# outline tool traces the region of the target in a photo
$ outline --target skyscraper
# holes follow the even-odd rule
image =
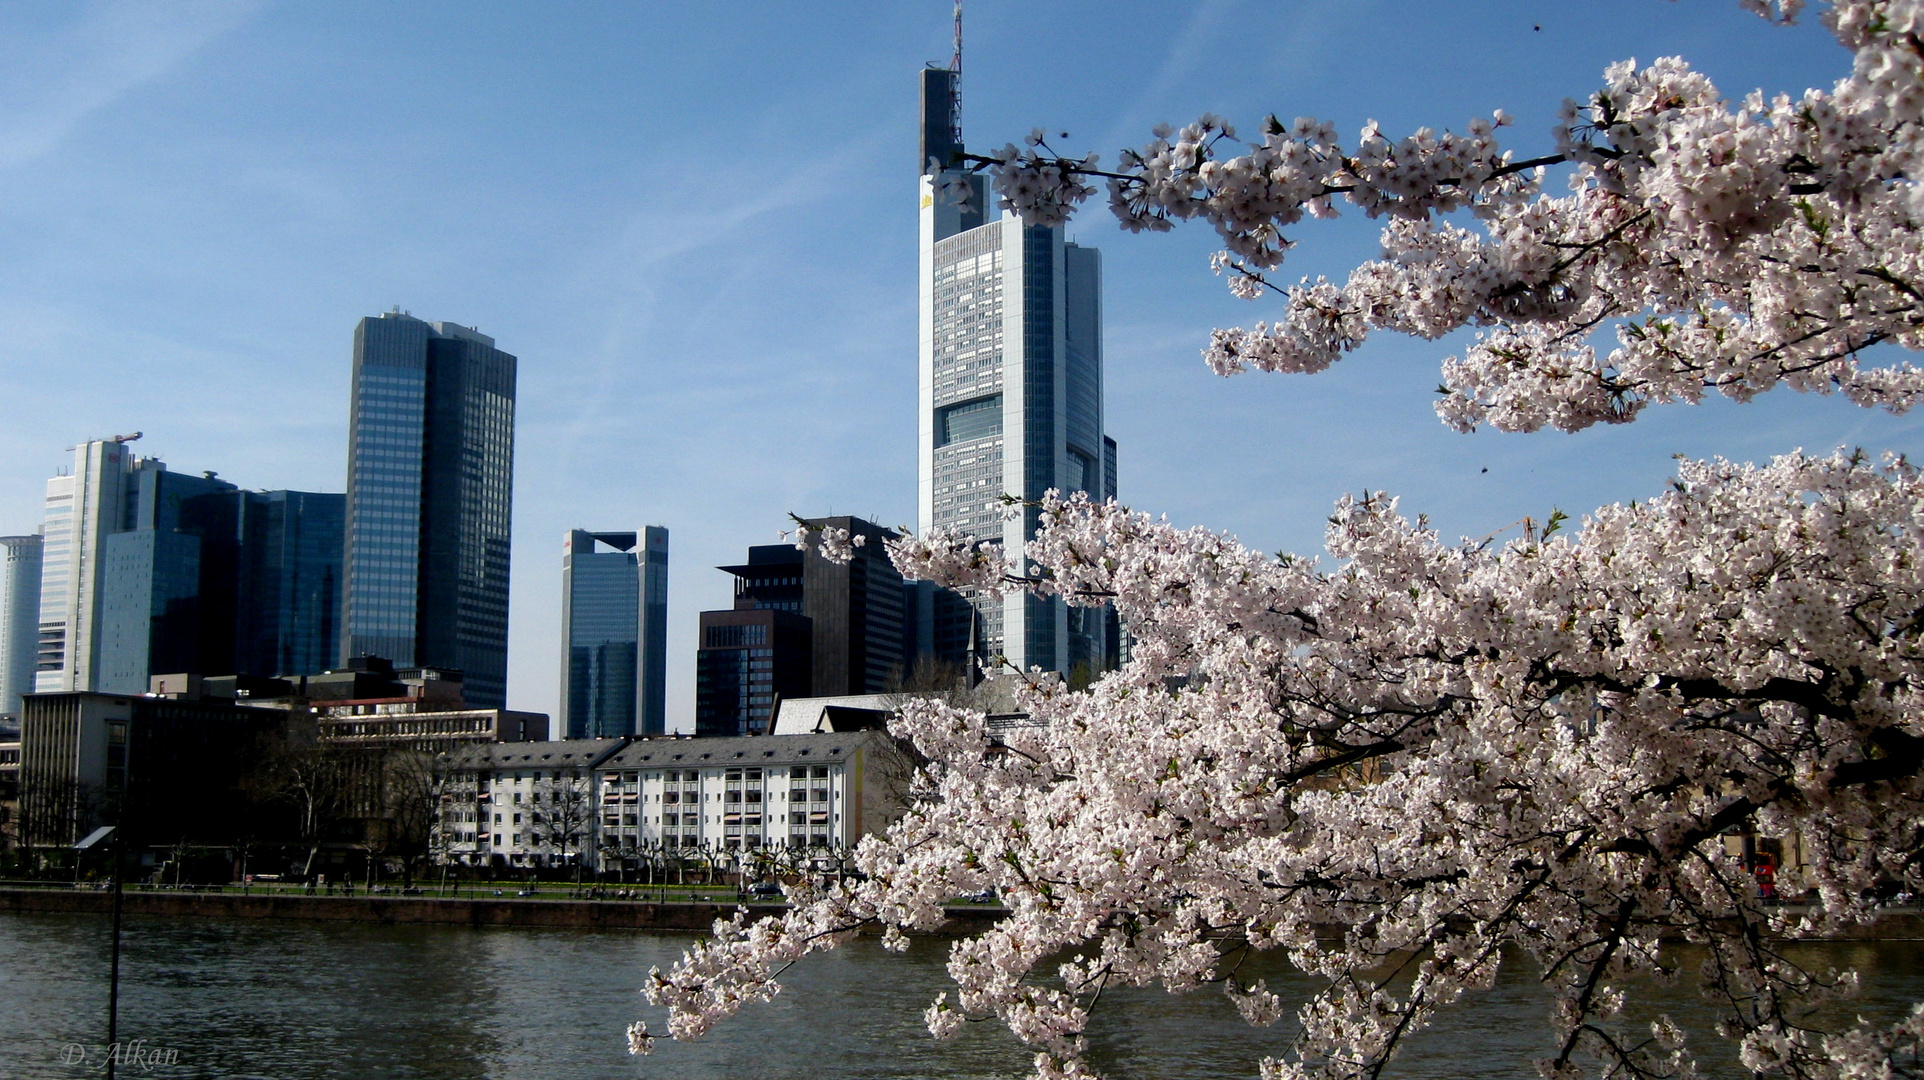
[[[153,674],[292,675],[317,673],[331,665],[339,645],[334,613],[339,599],[343,495],[285,491],[247,492],[209,472],[198,475],[170,471],[158,458],[136,456],[127,445],[138,433],[76,446],[74,469],[48,480],[35,680],[31,690],[145,693]]]
[[[352,380],[340,662],[364,655],[385,656],[398,666],[460,669],[469,705],[485,708],[504,708],[507,664],[508,599],[516,358],[495,348],[493,338],[454,323],[422,321],[397,310],[360,321],[356,328]]]
[[[128,694],[146,693],[151,675],[176,672],[223,673],[233,665],[238,550],[235,523],[238,488],[210,473],[199,476],[168,471],[158,459],[139,458],[127,472],[123,488],[123,511],[117,529],[102,540],[94,606],[98,627],[94,642],[93,683],[81,689]]]
[[[859,517],[809,518],[809,526],[839,528],[867,539],[864,546],[853,548],[848,563],[832,562],[812,547],[802,560],[802,613],[811,620],[812,651],[810,695],[818,697],[886,693],[896,688],[905,669],[904,583],[887,554],[885,543],[893,533]]]
[[[701,612],[697,668],[697,735],[766,734],[780,698],[883,694],[896,688],[907,664],[904,582],[884,550],[890,532],[858,517],[809,518],[808,526],[841,528],[866,540],[845,564],[832,561],[813,548],[805,552],[791,544],[751,546],[746,563],[719,567],[735,577],[733,610]]]
[[[663,734],[665,730],[665,696],[668,530],[650,525],[639,532],[570,531],[563,545],[563,615],[564,651],[561,668],[561,698],[568,738]]]
[[[338,650],[344,531],[345,495],[279,490],[240,493],[236,533],[240,541],[236,611],[234,673],[281,676],[319,674],[335,666]]]
[[[984,221],[987,193],[981,178],[950,169],[960,151],[958,71],[926,68],[921,74],[923,124],[920,159],[919,528],[945,526],[1019,552],[1038,524],[1033,509],[1003,522],[1001,495],[1034,501],[1050,489],[1108,498],[1116,493],[1116,443],[1103,432],[1101,272],[1099,252],[1066,241],[1061,227],[1028,227],[1015,215]],[[1104,609],[1071,609],[1059,600],[1015,592],[1001,599],[948,597],[949,607],[967,600],[975,611],[936,611],[935,624],[970,626],[971,649],[1018,665],[1067,672],[1081,664],[1103,667],[1114,628]],[[942,197],[938,187],[947,179],[963,179],[975,193],[966,207]]]
[[[35,663],[37,647],[43,553],[43,536],[33,535],[0,537],[0,714],[18,717],[22,694],[34,692]]]
[[[86,441],[72,448],[74,455],[72,470],[49,479],[46,492],[42,578],[35,679],[37,693],[97,689],[99,636],[98,592],[102,583],[103,547],[108,538],[122,529],[129,477],[140,460],[127,444],[141,437],[136,434]]]

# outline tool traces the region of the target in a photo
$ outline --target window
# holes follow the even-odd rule
[[[1000,393],[992,396],[942,407],[936,411],[936,446],[940,448],[951,444],[998,436],[1002,431],[1002,401]]]

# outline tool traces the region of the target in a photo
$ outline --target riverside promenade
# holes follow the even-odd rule
[[[558,899],[503,896],[442,897],[381,895],[309,895],[293,890],[243,891],[139,890],[123,892],[123,911],[128,914],[191,918],[274,919],[395,924],[705,931],[740,905],[755,914],[779,914],[786,906],[780,902],[737,901],[719,889],[721,895],[685,900]],[[98,888],[0,886],[0,912],[108,913],[113,894]],[[1872,923],[1853,926],[1819,941],[1924,941],[1924,910],[1905,908],[1889,910]],[[959,904],[945,907],[946,922],[936,933],[971,934],[986,928],[1007,913],[997,905]]]
[[[714,921],[743,906],[756,914],[779,914],[786,906],[778,902],[736,901],[726,888],[705,899],[681,900],[551,899],[504,896],[443,897],[380,895],[308,895],[294,890],[243,891],[137,890],[122,892],[124,914],[191,918],[274,919],[398,924],[708,931]],[[96,888],[46,887],[0,887],[0,913],[106,913],[111,910],[112,892]],[[958,905],[945,909],[949,921],[937,932],[967,934],[986,927],[1004,914],[1000,906]]]

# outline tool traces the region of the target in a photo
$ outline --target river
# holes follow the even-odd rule
[[[662,1042],[652,1057],[630,1058],[622,1029],[638,1016],[659,1032],[663,1017],[636,993],[649,966],[673,964],[689,938],[676,934],[130,917],[125,922],[119,1037],[142,1042],[144,1058],[120,1068],[120,1077],[389,1080],[577,1080],[583,1078],[834,1080],[891,1077],[962,1079],[1021,1076],[1031,1054],[994,1023],[973,1025],[954,1041],[935,1043],[921,1026],[920,1013],[945,983],[942,939],[917,939],[907,956],[886,955],[872,939],[803,962],[787,974],[785,992],[693,1044]],[[76,1064],[73,1049],[104,1042],[109,924],[99,916],[0,914],[0,1078],[23,1080],[99,1075],[99,1052]],[[1219,992],[1110,991],[1091,1027],[1092,1062],[1112,1077],[1254,1077],[1257,1058],[1282,1048],[1288,1024],[1260,1031],[1243,1024]],[[1388,1072],[1395,1077],[1533,1077],[1529,1059],[1546,1051],[1545,999],[1520,964],[1413,1044]],[[1850,1010],[1892,1021],[1924,996],[1924,944],[1882,943],[1808,945],[1809,959],[1863,971],[1865,991]],[[1740,1076],[1728,1049],[1709,1032],[1714,1016],[1688,987],[1654,987],[1649,1011],[1666,1010],[1692,1032],[1708,1076]],[[1269,983],[1299,991],[1306,984],[1274,968]]]

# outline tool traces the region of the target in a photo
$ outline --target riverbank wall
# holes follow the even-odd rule
[[[708,931],[716,919],[730,915],[738,905],[732,901],[687,901],[577,900],[499,897],[312,896],[284,891],[250,892],[124,891],[124,914],[195,918],[276,919],[404,924]],[[0,913],[25,912],[106,914],[111,910],[112,893],[97,889],[0,888]],[[1001,908],[986,906],[948,908],[943,933],[970,934],[987,927],[1003,914]],[[746,903],[752,914],[779,914],[786,906],[778,903]]]
[[[122,893],[124,914],[193,918],[276,919],[400,924],[708,931],[716,919],[730,915],[738,905],[731,901],[572,900],[501,897],[312,896],[282,891],[250,893],[141,890]],[[96,889],[20,888],[0,887],[0,912],[105,913],[111,911],[112,893]],[[1924,941],[1924,913],[1914,909],[1885,912],[1875,922],[1851,927],[1825,940],[1882,941]],[[946,921],[937,933],[968,935],[987,928],[1004,914],[1003,909],[985,904],[945,908]],[[743,903],[754,914],[780,914],[782,903]]]

